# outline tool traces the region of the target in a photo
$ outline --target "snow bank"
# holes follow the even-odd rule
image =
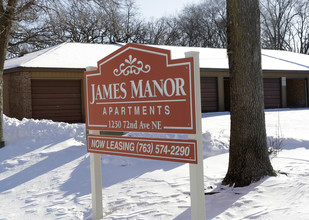
[[[30,139],[34,142],[37,140],[62,140],[71,138],[86,145],[86,133],[85,124],[79,123],[73,124],[54,122],[50,120],[40,120],[28,119],[18,120],[4,116],[4,134],[6,143],[12,142],[23,139]],[[269,138],[275,138],[279,137],[285,140],[281,148],[289,148],[302,147],[304,139],[309,141],[309,136],[307,133],[309,126],[302,121],[307,117],[308,109],[274,109],[265,111],[267,127],[267,134]],[[229,148],[230,122],[230,117],[229,112],[223,112],[219,113],[208,113],[202,115],[203,150],[205,158],[228,152]],[[182,139],[186,139],[187,135],[176,134],[142,133],[131,132],[126,135],[128,136],[161,138]],[[293,128],[289,123],[294,122]]]
[[[85,124],[79,123],[74,124],[70,124],[62,122],[54,122],[50,120],[44,120],[26,119],[20,120],[4,116],[4,135],[6,143],[12,143],[23,139],[26,140],[30,139],[32,142],[54,140],[63,140],[71,138],[86,145],[86,131]],[[207,157],[216,155],[228,152],[229,138],[229,128],[225,129],[221,129],[215,134],[208,131],[204,131],[203,136],[203,146],[204,156]],[[187,135],[171,134],[139,133],[129,132],[126,136],[143,137],[164,138],[179,139],[183,139],[187,138]],[[212,127],[213,129],[218,127]]]
[[[85,124],[71,124],[60,122],[54,122],[50,120],[40,120],[28,119],[18,120],[14,118],[11,118],[4,116],[4,132],[5,142],[9,143],[24,139],[30,139],[34,142],[38,140],[63,140],[67,139],[72,138],[79,142],[86,144],[86,133]]]
[[[0,218],[4,220],[27,219],[39,220],[70,219],[74,220],[91,219],[92,206],[91,201],[91,190],[89,159],[85,142],[85,124],[76,124],[58,123],[47,120],[22,119],[21,121],[4,116],[4,131],[6,146],[0,149]],[[285,140],[282,151],[272,161],[274,169],[283,173],[275,177],[268,177],[247,187],[237,188],[222,186],[221,182],[227,170],[230,123],[229,113],[211,113],[203,114],[202,125],[203,132],[204,164],[204,184],[206,192],[216,192],[218,193],[205,195],[206,203],[206,219],[308,219],[309,213],[307,206],[309,199],[309,162],[309,109],[282,109],[266,111],[267,136],[277,137],[279,133]],[[174,162],[147,160],[138,158],[101,155],[103,195],[103,210],[105,219],[171,219],[184,220],[191,219],[190,212],[189,165]],[[146,135],[170,138],[186,138],[182,135],[128,133],[133,136],[142,136]]]

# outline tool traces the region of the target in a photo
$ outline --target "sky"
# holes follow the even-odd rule
[[[136,5],[139,9],[139,11],[144,18],[148,18],[149,19],[153,17],[155,18],[159,18],[163,16],[173,15],[181,11],[186,5],[199,2],[202,0],[136,0]]]

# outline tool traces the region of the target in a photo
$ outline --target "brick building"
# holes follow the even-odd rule
[[[119,44],[106,45],[100,44],[65,43],[6,61],[4,71],[4,112],[7,116],[21,118],[51,119],[56,121],[79,122],[84,122],[83,73],[87,66],[97,66],[97,61],[123,46]],[[265,108],[308,107],[308,102],[309,93],[308,89],[309,73],[309,56],[285,51],[262,50],[262,65],[264,81],[264,96]],[[200,65],[202,108],[202,112],[229,111],[229,77],[227,53],[224,49],[167,46],[155,46],[165,49],[170,50],[172,59],[183,58],[186,51],[200,51]]]

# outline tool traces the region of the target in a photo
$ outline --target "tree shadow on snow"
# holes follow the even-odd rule
[[[301,148],[309,149],[309,140],[301,140],[290,138],[287,138],[283,139],[283,142],[281,148],[283,150],[290,150],[294,149]]]
[[[138,158],[117,156],[101,154],[102,181],[102,185],[103,195],[104,197],[104,189],[116,184],[132,179],[137,178],[142,175],[146,173],[161,169],[166,170],[170,170],[183,165],[183,163],[171,162],[155,160],[143,159]],[[65,192],[64,196],[74,195],[75,204],[79,202],[78,201],[82,196],[91,194],[91,188],[90,165],[90,157],[88,153],[74,169],[69,179],[64,183],[60,187],[61,191]],[[91,209],[83,213],[86,219],[91,219]]]
[[[183,163],[171,162],[156,160],[143,159],[130,157],[117,156],[101,154],[102,181],[102,185],[103,189],[119,183],[123,182],[127,180],[136,178],[146,173],[154,171],[160,169],[166,170],[170,170],[183,165]],[[91,187],[90,164],[90,158],[88,154],[75,168],[71,174],[70,178],[63,184],[61,186],[61,190],[65,192],[65,196],[69,195],[74,194],[79,197],[83,196],[91,193]]]
[[[257,182],[253,183],[248,186],[244,187],[236,187],[238,188],[223,186],[219,183],[217,186],[214,190],[210,192],[205,195],[206,218],[207,219],[212,219],[218,216],[222,213],[224,212],[234,205],[239,205],[240,207],[241,203],[237,204],[237,201],[252,191],[253,191],[260,185],[269,178],[272,178],[270,177],[266,177],[261,180]],[[189,208],[175,218],[175,220],[180,220],[191,219],[191,207],[190,206]]]
[[[208,118],[212,117],[223,116],[230,115],[230,112],[228,111],[224,111],[226,112],[214,112],[202,113],[202,118]]]
[[[307,111],[309,108],[275,108],[273,109],[265,109],[265,112],[280,112],[295,111]]]
[[[8,190],[13,189],[18,186],[34,179],[51,171],[71,162],[78,158],[82,156],[86,153],[86,149],[81,146],[75,146],[73,145],[61,150],[47,151],[42,153],[38,152],[41,158],[45,158],[44,159],[23,169],[16,173],[0,181],[0,193]],[[45,146],[42,150],[51,149],[56,145],[62,142],[61,140],[59,143],[51,143]],[[1,166],[8,166],[5,164],[0,165],[0,170],[5,169]],[[80,149],[84,148],[85,150]]]

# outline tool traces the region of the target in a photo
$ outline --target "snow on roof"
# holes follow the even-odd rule
[[[97,62],[123,45],[117,44],[97,44],[75,43],[64,43],[59,45],[25,55],[21,57],[6,60],[4,69],[10,69],[20,67],[49,68],[85,68],[88,66],[97,66]],[[262,66],[263,70],[278,70],[309,71],[309,55],[295,53],[286,51],[268,50],[262,50]],[[183,58],[185,52],[192,51],[198,51],[200,55],[200,67],[207,69],[228,69],[228,59],[226,49],[205,48],[193,47],[168,46],[154,45],[148,45],[160,48],[170,50],[172,59]]]
[[[308,71],[309,69],[309,55],[296,53],[287,51],[277,50],[262,50],[262,65],[263,69],[267,69],[272,70],[272,69],[279,70],[293,70]]]
[[[309,71],[309,55],[295,53],[286,51],[272,50],[262,50],[262,70],[284,70],[305,71]],[[180,58],[184,58],[184,53],[188,51],[195,51],[199,52],[200,62],[200,68],[211,69],[228,69],[228,58],[226,49],[210,48],[189,47],[169,46],[155,46],[160,48],[165,49],[171,50],[172,59]]]
[[[184,53],[190,51],[194,51],[199,52],[200,62],[200,68],[221,69],[227,69],[229,68],[228,63],[228,59],[226,49],[211,48],[191,47],[171,46],[152,45],[152,46],[168,50],[172,51],[171,52],[171,57],[172,59],[176,59],[185,57]]]
[[[94,44],[76,43],[64,43],[59,45],[25,55],[21,57],[10,59],[5,61],[4,69],[10,69],[20,67],[45,68],[85,68],[88,66],[97,66],[97,61],[101,60],[104,57],[116,50],[119,49],[119,45]]]

